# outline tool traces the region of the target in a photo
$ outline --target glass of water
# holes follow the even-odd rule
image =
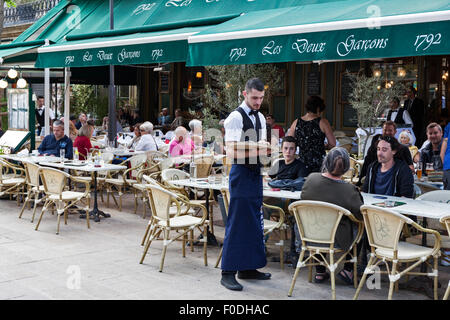
[[[60,149],[60,161],[63,162],[64,162],[65,156],[65,149]]]

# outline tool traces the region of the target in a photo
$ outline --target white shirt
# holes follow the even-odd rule
[[[50,119],[54,119],[55,117],[53,110],[49,108],[48,111],[48,112]],[[42,116],[42,115],[45,110],[46,106],[42,106],[42,108],[41,109],[37,108],[37,110],[40,116]]]
[[[143,134],[140,139],[137,145],[135,150],[138,151],[157,151],[157,146],[155,138],[150,134]]]
[[[227,117],[224,123],[225,133],[225,142],[231,141],[235,141],[237,142],[241,140],[243,125],[243,118],[240,112],[235,110]],[[260,140],[267,140],[266,121],[264,116],[261,112],[257,112],[259,117],[261,125],[261,129],[259,134]],[[240,106],[244,110],[251,120],[255,128],[256,126],[256,119],[255,115],[248,115],[252,109],[246,105],[245,100]]]
[[[412,128],[413,127],[413,123],[408,111],[405,109],[403,113],[403,120],[405,123],[406,124],[410,124]],[[388,120],[394,121],[397,115],[399,109],[397,109],[392,111],[391,118],[389,119],[388,118],[385,120]],[[387,109],[385,113],[387,118],[389,111],[392,109]]]

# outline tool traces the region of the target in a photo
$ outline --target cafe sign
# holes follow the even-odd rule
[[[253,37],[224,40],[212,41],[205,37],[200,41],[195,40],[195,35],[190,38],[188,66],[269,63],[296,61],[318,61],[397,57],[450,54],[450,25],[450,21],[441,21],[428,23],[390,26],[384,26],[378,29],[361,28],[357,29],[282,35],[267,37]],[[215,36],[211,33],[211,39]]]

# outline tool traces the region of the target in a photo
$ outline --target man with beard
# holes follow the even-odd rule
[[[377,142],[377,159],[379,160],[374,162],[369,166],[364,184],[362,190],[364,192],[376,194],[402,197],[413,198],[414,194],[414,180],[412,172],[406,163],[402,160],[394,157],[400,148],[400,144],[396,138],[389,136],[381,136]]]

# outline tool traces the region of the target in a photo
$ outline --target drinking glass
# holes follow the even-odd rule
[[[228,173],[227,175],[227,165],[223,165],[222,168],[222,172],[221,170],[222,176],[222,182],[225,186],[226,185]]]
[[[432,171],[433,173],[434,169],[433,163],[426,163],[426,172],[428,176]]]
[[[423,171],[422,165],[423,167],[422,162],[418,162],[417,164],[417,168],[416,173],[418,179],[421,180],[422,178],[422,169]]]
[[[78,148],[76,147],[73,148],[74,161],[77,162],[79,161],[79,155]]]
[[[60,161],[63,162],[64,162],[65,154],[65,149],[60,149]]]

